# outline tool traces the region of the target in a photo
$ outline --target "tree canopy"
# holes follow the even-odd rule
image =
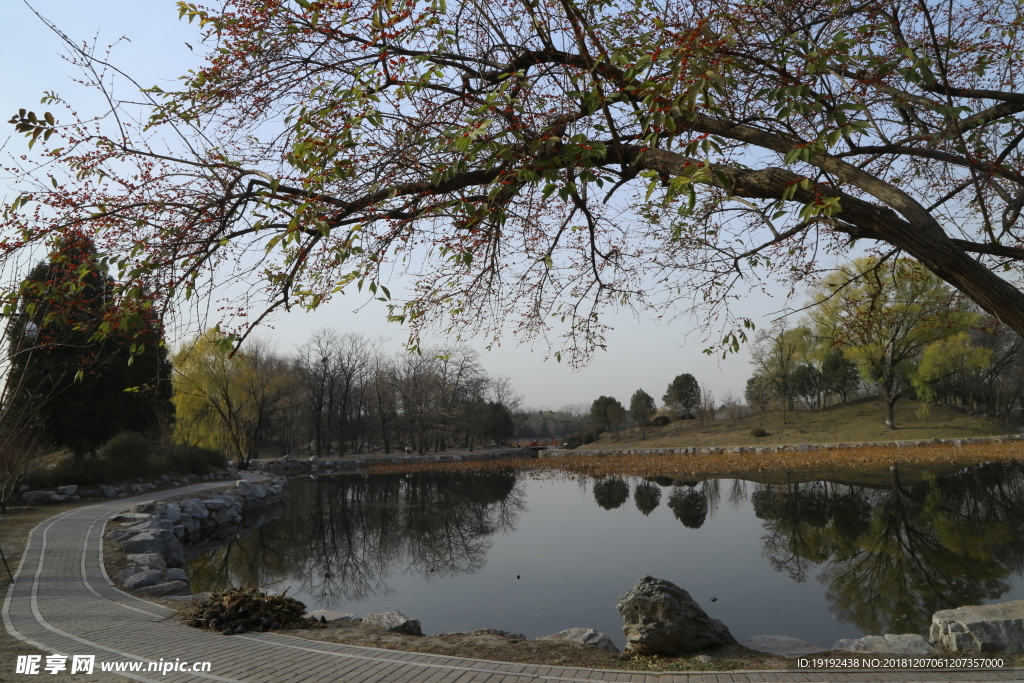
[[[916,263],[908,259],[887,260],[862,258],[844,266],[822,281],[813,294],[819,305],[812,310],[811,317],[818,335],[842,349],[845,356],[857,365],[864,378],[879,388],[885,409],[887,427],[895,428],[893,409],[895,402],[913,385],[923,353],[932,345],[979,322],[979,314],[967,308],[947,285]],[[938,357],[951,355],[933,350],[932,374],[938,376]]]
[[[700,402],[701,389],[695,377],[689,373],[685,373],[676,376],[668,386],[662,400],[666,406],[680,417],[687,418]]]
[[[278,307],[315,306],[340,291],[363,285],[387,301],[386,276],[397,268],[415,271],[419,283],[410,299],[393,302],[392,318],[411,324],[412,340],[430,323],[496,334],[506,322],[528,336],[564,323],[565,346],[585,355],[604,343],[600,311],[605,305],[723,305],[736,283],[768,274],[788,282],[814,273],[828,252],[845,254],[856,239],[883,253],[906,253],[1018,332],[1024,333],[1024,295],[1020,288],[1024,181],[1021,5],[1013,0],[976,3],[929,0],[587,0],[479,2],[475,0],[230,0],[214,10],[178,1],[179,15],[201,27],[206,60],[173,93],[150,88],[121,100],[93,52],[67,40],[90,80],[107,91],[116,116],[77,119],[72,104],[49,92],[44,101],[58,113],[19,111],[10,122],[42,150],[45,166],[15,159],[23,172],[23,192],[3,209],[1,255],[35,245],[71,227],[94,234],[117,268],[117,291],[131,296],[145,282],[170,305],[180,294],[242,282],[253,292],[225,309],[242,317],[241,332]],[[724,345],[737,345],[744,327],[726,315]]]
[[[170,369],[161,327],[145,304],[145,292],[140,295],[141,304],[129,314],[112,310],[110,295],[113,284],[89,237],[70,231],[52,245],[47,259],[37,264],[18,286],[19,306],[13,313],[17,321],[7,328],[10,385],[24,388],[8,396],[15,413],[38,415],[42,437],[46,443],[70,448],[77,456],[96,449],[120,431],[156,432],[170,420]]]

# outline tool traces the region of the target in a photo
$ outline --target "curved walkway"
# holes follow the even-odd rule
[[[96,671],[100,662],[211,661],[210,673],[146,672],[122,675],[138,681],[174,683],[306,683],[560,683],[590,681],[617,681],[627,683],[695,683],[699,681],[936,681],[1024,681],[1024,670],[976,671],[895,671],[891,672],[773,671],[714,673],[643,673],[514,664],[325,643],[271,633],[227,637],[181,625],[166,608],[114,589],[102,566],[102,537],[105,521],[129,504],[221,486],[223,481],[105,502],[56,514],[31,531],[13,584],[9,589],[1,611],[6,629],[15,637],[47,653],[96,656]],[[39,680],[26,675],[21,680]]]

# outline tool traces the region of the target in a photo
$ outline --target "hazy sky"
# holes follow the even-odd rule
[[[726,359],[700,353],[706,346],[701,321],[688,318],[659,323],[653,314],[623,311],[604,320],[615,328],[607,337],[608,351],[598,352],[586,369],[574,370],[549,358],[544,342],[531,346],[519,345],[511,332],[503,336],[501,346],[487,352],[484,341],[471,341],[488,373],[510,376],[527,406],[555,408],[572,403],[589,403],[601,394],[614,396],[624,403],[640,387],[659,400],[673,376],[687,371],[710,386],[719,399],[728,391],[739,397],[751,372],[747,349]],[[172,90],[179,76],[201,62],[184,43],[198,44],[196,26],[178,20],[174,0],[34,0],[33,7],[79,43],[98,37],[98,46],[107,46],[125,35],[130,41],[117,44],[110,60],[145,87],[156,85]],[[3,0],[0,11],[0,42],[5,48],[7,64],[0,77],[0,110],[4,122],[20,108],[45,110],[39,103],[44,91],[55,91],[74,105],[80,116],[102,112],[96,96],[74,82],[75,71],[61,56],[67,50],[21,0]],[[288,351],[304,341],[312,330],[327,327],[391,338],[388,347],[399,352],[406,333],[402,327],[385,322],[385,305],[373,302],[356,312],[363,300],[343,296],[312,313],[299,311],[278,316],[263,334],[276,342],[280,351]],[[762,328],[788,304],[783,296],[769,297],[755,291],[733,309],[752,318]],[[7,128],[0,136],[4,156],[24,153],[26,140],[13,134],[13,126],[2,122]],[[7,202],[16,194],[5,187],[2,198]],[[391,292],[400,297],[400,282]],[[117,95],[128,98],[123,90]]]

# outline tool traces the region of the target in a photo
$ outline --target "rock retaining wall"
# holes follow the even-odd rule
[[[236,537],[243,536],[269,519],[280,515],[280,504],[287,496],[287,479],[278,476],[269,484],[238,481],[235,487],[203,498],[193,497],[166,504],[139,503],[109,520],[122,526],[107,532],[105,538],[117,542],[131,564],[113,578],[115,583],[143,594],[164,595],[190,593],[189,582],[183,568],[186,561],[207,550],[224,545]]]
[[[165,474],[147,483],[143,478],[139,478],[133,483],[126,484],[89,486],[70,485],[41,490],[28,490],[28,486],[22,486],[20,494],[23,504],[33,506],[85,499],[114,498],[122,498],[134,495],[139,495],[158,489],[161,485],[176,487],[199,481],[230,480],[238,478],[238,471],[230,466],[225,472],[205,475],[188,475],[171,477]]]
[[[964,446],[974,444],[1012,442],[1024,441],[1024,434],[993,437],[983,437],[867,442],[813,444],[798,444],[767,446],[707,447],[656,448],[644,449],[627,449],[615,450],[611,449],[593,450],[547,449],[539,452],[540,457],[593,456],[625,455],[704,454],[743,453],[765,453],[846,449],[865,447],[904,448],[938,445]]]
[[[262,472],[292,476],[316,473],[325,474],[360,470],[366,466],[378,464],[411,464],[492,460],[518,459],[536,457],[535,451],[530,448],[519,448],[494,451],[456,454],[400,455],[370,458],[364,457],[319,460],[316,456],[301,461],[289,455],[281,459],[253,462],[254,468]]]

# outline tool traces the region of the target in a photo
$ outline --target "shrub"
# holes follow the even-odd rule
[[[580,434],[574,434],[567,437],[565,441],[566,448],[570,449],[574,449],[579,447],[583,443]]]
[[[763,437],[768,436],[768,432],[764,429],[760,427],[756,427],[749,432],[752,437]]]
[[[122,464],[138,463],[148,461],[152,453],[152,446],[146,439],[139,434],[132,432],[123,432],[112,439],[99,449],[97,456],[102,459]]]
[[[596,435],[593,430],[588,430],[582,434],[581,439],[583,444],[589,444],[595,441]]]
[[[75,484],[82,486],[106,483],[126,476],[122,468],[112,461],[89,458],[76,458],[69,456],[51,466],[37,470],[24,479],[23,483],[33,489],[43,489],[66,485]]]
[[[201,475],[210,473],[213,468],[225,468],[227,464],[227,458],[222,452],[188,445],[169,445],[161,448],[158,454],[165,469],[181,474],[192,474]]]
[[[669,417],[665,415],[661,415],[654,418],[651,422],[651,426],[656,427],[660,427],[668,425],[671,421]]]
[[[110,464],[113,468],[115,478],[149,476],[154,470],[152,459],[152,446],[146,439],[137,433],[129,432],[123,432],[112,439],[99,449],[97,455],[99,460]],[[75,483],[87,483],[83,481]]]

